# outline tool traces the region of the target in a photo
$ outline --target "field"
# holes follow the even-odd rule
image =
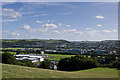
[[[16,54],[16,52],[15,52],[9,52],[7,53]],[[0,51],[0,55],[1,54],[5,52]]]
[[[114,69],[104,68],[96,68],[87,70],[75,71],[71,72],[61,71],[51,70],[36,68],[27,67],[14,65],[2,64],[2,70],[3,68],[2,73],[2,77],[5,78],[117,78],[118,76],[118,70]]]
[[[23,48],[1,48],[5,50],[10,49],[25,49]],[[41,49],[39,48],[28,48],[31,49]]]
[[[67,55],[55,54],[47,54],[48,56],[47,60],[48,59],[49,60],[53,60],[58,61],[62,58],[71,57],[72,56],[76,56],[74,55]]]

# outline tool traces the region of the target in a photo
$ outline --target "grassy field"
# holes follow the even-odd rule
[[[114,69],[104,68],[96,68],[87,70],[75,71],[71,72],[61,71],[51,70],[36,68],[27,67],[14,65],[2,64],[2,77],[5,78],[117,78],[118,76],[118,70]]]
[[[16,52],[15,52],[9,52],[7,53],[16,54]],[[0,55],[1,54],[5,52],[0,51]]]
[[[49,58],[46,59],[58,61],[62,58],[71,57],[72,56],[76,56],[74,55],[67,55],[55,54],[47,54]]]
[[[3,49],[7,49],[5,50],[10,49],[25,49],[23,48],[1,48]],[[39,48],[28,48],[31,49],[41,49]]]

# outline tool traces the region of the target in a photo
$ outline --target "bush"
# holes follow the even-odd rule
[[[100,65],[97,61],[92,59],[93,58],[86,58],[82,56],[79,55],[78,57],[78,55],[76,56],[73,57],[73,56],[70,58],[65,58],[61,59],[58,63],[58,68],[59,70],[72,71],[80,70],[92,68],[98,67]]]
[[[2,54],[2,63],[9,64],[14,64],[19,65],[20,64],[19,61],[17,61],[13,54],[11,54],[7,52],[6,52]]]
[[[120,61],[115,61],[110,63],[110,67],[115,68],[119,68],[120,70]]]
[[[23,66],[34,67],[34,66],[31,61],[26,59],[26,61],[25,59],[22,63]]]
[[[46,69],[50,69],[51,62],[49,60],[45,59],[41,64],[40,67]]]

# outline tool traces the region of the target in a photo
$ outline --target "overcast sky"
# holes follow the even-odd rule
[[[8,3],[8,2],[2,4],[2,31],[3,35],[2,35],[4,39],[63,39],[71,41],[83,41],[90,40],[94,41],[99,40],[111,40],[118,39],[118,3],[116,2],[52,2],[54,3],[50,2],[46,3],[47,2],[42,3],[44,2],[14,2]]]

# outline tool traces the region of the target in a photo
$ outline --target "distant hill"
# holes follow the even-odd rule
[[[34,47],[38,48],[36,47],[41,48],[46,47],[47,48],[52,47],[50,48],[55,47],[58,45],[63,45],[68,44],[71,42],[64,40],[56,40],[52,39],[48,40],[38,39],[4,39],[0,41],[2,41],[2,46],[3,48],[8,47],[16,47],[29,48]]]
[[[2,64],[2,77],[5,78],[117,78],[118,76],[118,70],[114,69],[104,68],[97,68],[86,70],[77,71],[71,72],[61,71],[51,70],[45,69],[35,68],[22,66],[12,65],[6,64]]]
[[[2,41],[2,47],[5,48],[35,48],[50,49],[65,48],[84,48],[88,49],[92,48],[91,49],[95,48],[111,50],[117,50],[118,48],[118,44],[117,40],[113,40],[97,41],[74,41],[70,42],[72,41],[61,40],[49,39],[51,40],[39,39],[2,39],[4,40],[0,40],[1,43]]]

